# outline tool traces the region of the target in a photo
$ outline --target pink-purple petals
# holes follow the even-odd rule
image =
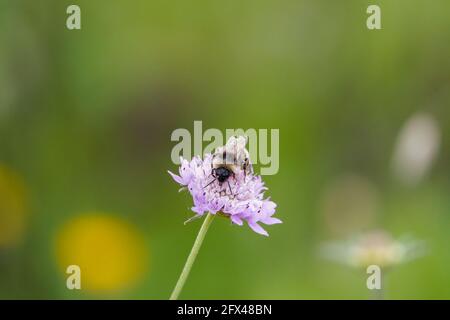
[[[268,225],[282,223],[279,219],[272,217],[275,212],[276,204],[268,198],[264,199],[264,191],[267,190],[262,181],[261,177],[250,173],[246,174],[242,171],[235,173],[234,177],[230,177],[226,182],[221,184],[217,181],[211,182],[215,179],[211,174],[211,168],[212,154],[206,154],[203,160],[197,156],[193,158],[190,162],[185,159],[181,158],[181,164],[179,170],[179,175],[169,172],[173,179],[182,186],[188,189],[193,198],[194,205],[192,209],[198,217],[206,213],[216,214],[220,212],[224,216],[229,217],[232,223],[241,226],[245,220],[250,228],[257,233],[268,236],[268,233],[261,227],[260,223]]]

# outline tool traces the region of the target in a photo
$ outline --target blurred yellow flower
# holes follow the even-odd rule
[[[118,291],[129,288],[142,276],[147,264],[147,251],[145,242],[142,236],[134,226],[116,217],[101,212],[89,212],[74,218],[61,228],[56,238],[56,255],[59,264],[64,273],[69,265],[78,265],[81,270],[81,288],[90,291]]]
[[[7,167],[0,165],[0,248],[11,247],[19,243],[23,236],[25,230],[26,220],[26,195],[25,186],[20,176]]]

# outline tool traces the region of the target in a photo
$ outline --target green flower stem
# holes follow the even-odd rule
[[[207,231],[215,215],[208,213],[202,225],[189,255],[187,259],[182,272],[170,297],[170,300],[177,300],[180,293],[188,277],[194,262],[204,239]]]

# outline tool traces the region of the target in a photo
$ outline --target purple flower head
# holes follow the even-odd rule
[[[261,227],[260,223],[268,225],[282,223],[279,219],[272,217],[275,212],[276,204],[268,198],[264,198],[264,191],[267,190],[260,176],[253,174],[253,172],[244,170],[238,167],[233,170],[233,174],[226,181],[221,182],[217,179],[217,175],[213,171],[213,161],[215,156],[211,154],[206,154],[202,160],[199,156],[194,157],[190,162],[185,159],[181,158],[181,165],[179,169],[179,176],[169,171],[169,173],[177,183],[187,188],[192,196],[194,204],[192,208],[196,215],[193,217],[200,217],[206,213],[219,214],[230,219],[232,223],[237,225],[242,226],[244,221],[256,232],[263,235],[268,236],[268,233]]]

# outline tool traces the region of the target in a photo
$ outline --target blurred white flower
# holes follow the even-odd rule
[[[417,258],[423,255],[425,251],[425,247],[423,241],[419,241],[410,239],[396,240],[392,238],[389,234],[381,230],[375,230],[355,237],[346,241],[334,242],[324,244],[321,248],[321,253],[323,257],[355,268],[366,268],[370,265],[377,265],[382,268],[388,268]]]
[[[393,156],[392,167],[394,175],[407,185],[415,185],[424,177],[431,167],[432,163],[438,152],[441,138],[441,133],[437,123],[433,116],[427,113],[416,113],[406,121],[398,136]]]

